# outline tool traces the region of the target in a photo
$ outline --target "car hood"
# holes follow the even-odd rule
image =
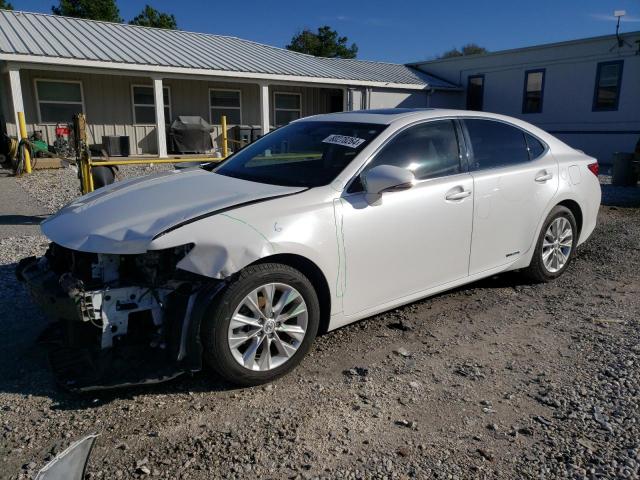
[[[144,253],[152,239],[160,233],[201,216],[211,214],[241,205],[303,191],[301,187],[287,187],[258,183],[232,178],[197,168],[162,173],[115,183],[73,201],[41,224],[41,231],[55,243],[74,250],[99,253],[126,254]]]

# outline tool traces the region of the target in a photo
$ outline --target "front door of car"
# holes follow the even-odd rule
[[[467,276],[473,211],[472,178],[463,166],[459,142],[461,131],[453,120],[438,120],[411,126],[400,132],[387,143],[366,166],[362,174],[377,165],[394,165],[411,170],[416,177],[415,185],[407,190],[384,193],[376,203],[355,183],[339,200],[340,208],[336,210],[340,225],[338,241],[344,243],[345,282],[343,286],[343,305],[346,316],[368,311],[408,296]]]
[[[497,121],[485,119],[468,119],[464,121],[470,146],[470,168],[474,184],[474,201],[473,230],[469,272],[473,275],[511,263],[526,253],[533,246],[539,223],[558,189],[558,164],[554,157],[539,140],[515,126]]]

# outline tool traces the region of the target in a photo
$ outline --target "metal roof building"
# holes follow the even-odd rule
[[[127,134],[134,138],[134,151],[145,153],[156,148],[158,155],[166,155],[164,124],[177,115],[199,115],[215,124],[215,116],[221,113],[231,114],[242,124],[259,125],[264,132],[284,121],[311,114],[373,106],[395,106],[404,102],[408,106],[427,106],[433,92],[460,91],[456,85],[409,66],[380,62],[316,57],[233,37],[173,30],[168,30],[26,12],[0,10],[0,63],[3,68],[3,86],[13,104],[2,106],[10,131],[17,111],[25,111],[30,129],[44,129],[48,137],[55,119],[69,111],[81,109],[86,112],[95,138],[110,133],[106,125],[113,125],[112,134]],[[194,89],[201,92],[200,105],[192,98]],[[149,125],[155,128],[157,138],[151,142]],[[151,106],[155,112],[155,119],[151,122]]]
[[[223,75],[234,73],[252,74],[251,78],[306,77],[310,80],[340,80],[344,83],[397,86],[422,89],[429,86],[452,87],[449,83],[400,64],[316,57],[233,37],[144,27],[50,15],[0,10],[0,59],[10,61],[46,62],[56,59],[71,65],[95,66],[96,62],[116,64],[125,64],[124,68],[153,67],[153,71],[174,71],[178,69],[198,70]]]
[[[603,164],[611,163],[616,152],[633,152],[640,137],[640,30],[538,45],[474,55],[415,62],[411,66],[466,87],[466,94],[461,94],[451,108],[488,111],[513,116],[529,122],[557,136],[570,145],[595,157]]]

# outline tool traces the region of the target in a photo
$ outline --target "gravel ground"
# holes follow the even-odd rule
[[[18,178],[16,182],[41,204],[53,213],[80,195],[80,183],[75,169],[69,167],[60,169],[38,170],[32,175],[26,175]],[[172,164],[158,164],[150,165],[120,166],[117,174],[118,179],[141,176],[172,169],[174,168]]]
[[[54,388],[43,349],[33,342],[46,323],[14,279],[13,270],[19,258],[44,251],[46,240],[37,236],[0,240],[0,324],[4,333],[0,345],[4,357],[0,365],[0,478],[30,478],[54,454],[85,433],[100,432],[89,466],[90,478],[285,478],[345,478],[639,478],[640,467],[640,209],[603,206],[595,235],[581,248],[565,275],[552,283],[531,286],[516,273],[503,274],[348,326],[319,338],[308,357],[292,374],[268,386],[236,390],[205,373],[149,388],[137,388],[93,396],[73,396]],[[610,203],[634,194],[604,189]],[[33,192],[35,174],[22,187]],[[52,195],[50,206],[68,201]]]

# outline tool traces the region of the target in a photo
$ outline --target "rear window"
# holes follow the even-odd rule
[[[465,124],[469,133],[473,154],[472,170],[480,170],[512,165],[529,161],[529,152],[523,131],[517,128],[501,122],[481,119],[466,119]]]
[[[533,160],[539,157],[543,154],[545,150],[545,146],[536,138],[529,134],[525,133],[525,138],[527,146],[529,153],[530,159]]]
[[[214,171],[219,174],[256,182],[286,186],[315,187],[330,184],[342,170],[375,138],[385,129],[386,125],[345,122],[324,122],[304,121],[291,124],[274,131],[235,154]],[[216,168],[212,165],[204,168]]]

